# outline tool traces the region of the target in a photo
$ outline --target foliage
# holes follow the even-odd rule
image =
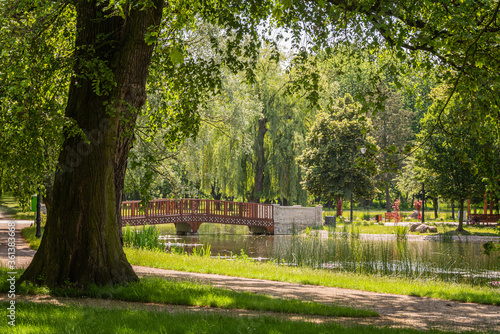
[[[66,3],[50,1],[38,1],[34,3],[25,1],[15,3],[3,2],[0,7],[0,73],[0,164],[2,170],[4,187],[11,191],[18,200],[21,206],[26,209],[29,198],[33,193],[38,193],[38,186],[50,190],[52,177],[61,143],[61,132],[64,124],[71,133],[71,120],[63,118],[64,105],[71,75],[70,67],[73,62],[71,56],[74,40],[75,21],[73,8]]]
[[[428,186],[436,193],[449,199],[459,201],[461,211],[463,211],[463,201],[470,198],[473,203],[481,201],[486,189],[485,179],[497,179],[500,175],[489,166],[485,171],[477,161],[483,157],[493,158],[494,154],[499,150],[491,134],[480,138],[467,121],[455,118],[455,111],[475,108],[475,100],[464,97],[452,99],[447,108],[441,111],[440,91],[436,88],[436,102],[429,110],[422,122],[423,130],[419,137],[420,148],[417,153],[417,159],[424,171],[424,177],[427,181]],[[435,127],[439,128],[440,132],[435,131]],[[500,163],[497,155],[496,164]],[[434,131],[431,138],[428,134]],[[462,220],[458,228],[462,228]]]
[[[162,250],[166,247],[163,242],[159,240],[160,233],[156,229],[155,225],[143,225],[142,231],[136,228],[132,230],[129,224],[127,224],[123,237],[124,246],[131,247],[137,247],[141,249],[147,249],[151,250],[158,249]]]
[[[357,198],[370,198],[376,192],[372,177],[374,169],[369,169],[366,161],[370,159],[374,145],[373,140],[369,135],[371,128],[371,122],[359,114],[359,104],[355,103],[350,95],[346,95],[345,98],[338,99],[328,112],[323,112],[317,115],[316,121],[312,127],[306,140],[306,148],[298,160],[305,173],[303,185],[311,195],[324,198],[326,200],[335,200],[339,198],[345,198],[350,194],[351,172],[353,173],[354,187],[354,193]],[[365,156],[358,152],[358,148],[361,143],[356,138],[364,138],[363,143],[369,148]],[[352,165],[352,157],[356,156],[356,164]]]

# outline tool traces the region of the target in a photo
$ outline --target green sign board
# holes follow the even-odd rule
[[[36,212],[37,210],[37,195],[33,195],[31,198],[31,211]]]

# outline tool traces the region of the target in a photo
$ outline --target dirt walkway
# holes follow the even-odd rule
[[[0,220],[0,266],[5,267],[8,265],[8,259],[7,257],[8,253],[9,223],[15,223],[16,230],[15,239],[16,243],[15,252],[15,264],[16,268],[25,268],[30,264],[31,260],[35,253],[35,251],[29,248],[28,244],[25,241],[20,232],[23,228],[28,227],[33,223],[32,221],[16,220]]]
[[[333,321],[345,324],[370,324],[379,326],[400,327],[409,327],[426,330],[431,329],[442,329],[456,331],[476,330],[500,333],[500,306],[496,306],[438,300],[427,298],[377,293],[354,290],[278,282],[272,281],[242,278],[219,275],[191,273],[135,266],[134,270],[141,276],[151,275],[164,277],[169,279],[197,281],[215,286],[238,291],[246,291],[286,298],[294,298],[325,303],[333,303],[352,307],[372,309],[380,313],[381,317],[360,319],[286,315],[281,315],[270,312],[259,312],[236,310],[230,311],[214,309],[186,307],[145,303],[133,303],[90,299],[76,300],[46,296],[20,296],[19,300],[65,304],[74,303],[107,307],[141,308],[154,309],[161,311],[224,312],[230,314],[254,316],[267,315],[318,322]],[[22,240],[20,233],[16,240],[16,266],[20,268],[28,265],[34,252],[30,250]],[[7,248],[6,243],[7,225],[5,221],[0,223],[0,257],[4,264]],[[16,230],[29,225],[25,223],[17,223]],[[6,296],[2,295],[0,300],[5,300]]]

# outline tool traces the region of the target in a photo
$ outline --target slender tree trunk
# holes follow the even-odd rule
[[[438,198],[434,196],[433,199],[433,206],[435,217],[436,220],[438,217]]]
[[[386,204],[386,208],[387,212],[391,212],[391,201],[389,191],[389,184],[387,184],[385,192]]]
[[[459,199],[459,224],[456,230],[458,232],[462,232],[464,231],[463,226],[464,215],[462,214],[464,210],[464,204],[465,200],[461,199],[460,201]]]
[[[69,89],[66,117],[74,120],[86,134],[90,144],[85,142],[82,138],[65,131],[64,148],[59,157],[58,172],[55,179],[52,196],[53,205],[49,207],[47,223],[40,247],[21,279],[51,286],[62,286],[69,282],[76,285],[125,283],[138,279],[127,260],[120,241],[121,232],[120,211],[127,157],[132,141],[132,135],[138,110],[146,101],[145,86],[149,66],[154,46],[145,43],[145,35],[151,27],[158,27],[161,19],[163,1],[153,0],[154,7],[142,10],[134,9],[124,12],[125,18],[101,12],[104,5],[96,1],[82,0],[77,2],[77,33],[75,53],[75,73]],[[113,82],[103,83],[98,92],[87,67],[96,63],[108,67]]]
[[[455,220],[455,209],[454,200],[451,200],[451,216],[452,220]]]
[[[254,186],[251,198],[251,202],[259,203],[262,196],[264,181],[265,154],[264,147],[264,141],[265,135],[267,131],[267,118],[260,118],[258,124],[258,133],[256,145],[257,160],[256,165],[254,179]]]

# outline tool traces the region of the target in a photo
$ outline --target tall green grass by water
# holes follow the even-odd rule
[[[328,269],[337,272],[348,272],[382,276],[397,277],[414,279],[439,280],[455,283],[464,283],[474,285],[485,285],[493,280],[499,280],[500,274],[500,260],[494,256],[487,257],[480,252],[473,258],[466,258],[457,253],[450,253],[448,244],[433,242],[429,244],[407,241],[407,227],[402,227],[397,231],[396,240],[360,240],[358,232],[348,232],[344,226],[340,233],[335,233],[329,238],[322,238],[318,236],[299,237],[279,239],[274,248],[273,260],[277,263],[292,266]],[[434,251],[428,251],[424,246],[433,246]],[[453,246],[459,247],[460,243]]]
[[[124,245],[130,247],[137,247],[143,249],[164,249],[164,243],[159,240],[160,233],[154,225],[143,225],[141,229],[131,229],[130,225],[127,223],[123,236]]]

